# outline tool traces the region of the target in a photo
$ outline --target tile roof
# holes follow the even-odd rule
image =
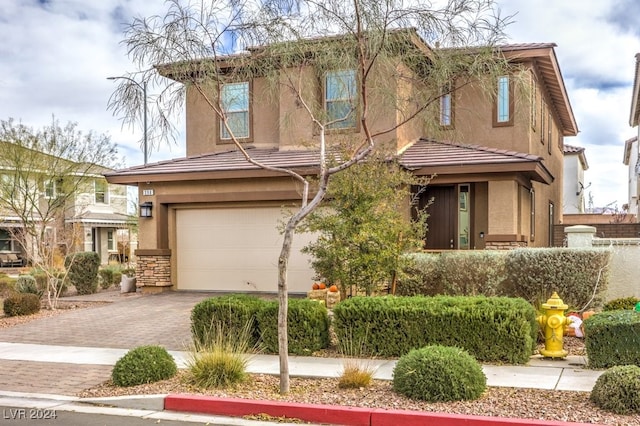
[[[149,180],[167,180],[167,175],[182,175],[184,180],[190,174],[199,179],[216,177],[215,174],[233,174],[237,172],[256,171],[263,173],[263,169],[249,162],[239,150],[205,154],[196,156],[180,158],[128,168],[105,174],[109,182],[117,183],[134,182]],[[246,149],[253,159],[270,167],[285,167],[291,169],[301,169],[318,167],[318,152],[313,150],[279,150],[275,148],[266,149],[260,148],[251,148]]]
[[[406,150],[399,156],[400,162],[406,168],[412,170],[422,169],[425,174],[455,174],[478,173],[515,172],[532,173],[532,179],[549,183],[553,181],[553,177],[544,166],[540,157],[534,155],[474,145],[469,145],[425,139],[421,139]],[[229,151],[191,157],[187,157],[119,170],[105,175],[109,182],[135,184],[139,182],[221,178],[228,177],[277,176],[277,173],[266,171],[248,162],[239,151]],[[318,161],[318,152],[313,150],[285,150],[252,148],[248,150],[252,158],[269,166],[282,167],[313,173],[317,173]]]
[[[564,144],[563,149],[564,154],[570,154],[584,152],[585,148],[583,147],[578,147],[570,145]]]
[[[423,138],[407,149],[400,157],[400,162],[403,166],[420,174],[434,174],[438,176],[457,174],[507,173],[524,173],[534,180],[546,183],[552,183],[554,178],[545,166],[541,157],[535,155],[477,145],[468,145],[459,143],[427,139]]]

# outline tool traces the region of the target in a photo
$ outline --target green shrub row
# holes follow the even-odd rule
[[[635,365],[640,366],[640,325],[640,313],[629,310],[615,310],[596,314],[591,316],[584,321],[585,335],[585,347],[590,368],[606,368],[619,365]]]
[[[28,293],[15,293],[4,299],[3,308],[5,315],[9,317],[16,316],[30,315],[39,312],[40,308],[40,297],[34,294]]]
[[[249,323],[252,327],[251,340],[251,346],[258,344],[267,352],[278,353],[277,325],[278,321],[278,303],[274,301],[266,301],[250,295],[230,295],[206,299],[194,306],[191,315],[191,329],[193,338],[197,345],[206,346],[215,340],[215,330],[222,329],[227,332],[240,334]],[[317,302],[305,299],[291,299],[288,304],[288,331],[289,353],[298,355],[309,354],[329,346],[329,322],[327,309]]]
[[[453,346],[463,348],[480,361],[497,361],[518,364],[526,363],[533,352],[537,334],[536,312],[531,304],[522,299],[477,296],[468,297],[437,296],[433,297],[356,297],[345,300],[333,309],[333,326],[339,341],[351,339],[362,344],[363,355],[391,357],[401,356],[414,349],[430,345]]]
[[[314,352],[329,347],[329,319],[326,307],[314,300],[302,299],[289,300],[288,309],[288,353],[299,355],[309,355]],[[261,335],[264,348],[267,352],[278,353],[278,314],[279,308],[277,302],[272,301],[265,304],[264,308],[259,311],[257,315],[258,325]]]
[[[109,288],[113,285],[119,283],[121,280],[122,274],[122,267],[115,265],[108,265],[103,267],[98,270],[99,283],[101,288],[105,290]]]
[[[505,251],[469,251],[447,252],[441,254],[425,253],[411,255],[412,265],[405,272],[397,287],[397,294],[406,296],[443,294],[462,296],[471,296],[475,295],[517,297],[523,298],[537,307],[548,299],[555,290],[572,310],[581,310],[588,306],[592,308],[602,306],[603,300],[608,284],[608,268],[611,252],[605,249],[540,248],[542,249],[520,249]]]

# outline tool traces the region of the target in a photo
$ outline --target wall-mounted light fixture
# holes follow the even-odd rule
[[[482,240],[483,238],[484,240],[485,234],[482,230],[479,234],[479,236]]]
[[[153,203],[148,201],[144,202],[139,205],[139,216],[142,217],[146,218],[150,218],[152,217],[152,213]]]

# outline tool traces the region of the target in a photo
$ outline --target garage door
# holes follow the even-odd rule
[[[209,290],[239,292],[277,292],[277,263],[283,239],[277,228],[282,212],[280,207],[254,208],[182,209],[176,211],[176,236],[177,288],[183,290]],[[313,238],[308,234],[296,234],[289,264],[288,282],[290,292],[306,292],[311,286],[314,273],[309,264],[309,257],[300,253],[300,249],[306,245]]]

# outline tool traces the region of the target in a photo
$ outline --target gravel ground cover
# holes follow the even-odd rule
[[[94,388],[87,389],[78,395],[82,397],[97,397],[148,394],[185,393],[226,397],[332,405],[338,405],[390,409],[400,409],[488,416],[549,420],[607,425],[619,425],[640,426],[640,416],[622,416],[603,411],[590,402],[588,392],[555,391],[499,387],[488,388],[484,395],[478,400],[446,403],[428,403],[412,400],[395,393],[390,382],[386,381],[376,380],[369,387],[351,390],[339,389],[337,379],[307,379],[291,377],[291,392],[286,395],[279,395],[279,377],[264,375],[251,375],[249,380],[235,388],[227,389],[201,389],[189,385],[186,371],[181,371],[174,378],[155,383],[125,388],[116,387],[109,381]],[[573,355],[585,355],[583,339],[567,337],[565,347]],[[324,351],[318,356],[338,356],[330,351]]]

